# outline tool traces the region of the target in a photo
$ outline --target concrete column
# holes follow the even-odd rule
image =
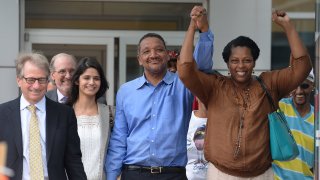
[[[222,51],[226,44],[233,39],[241,35],[247,36],[254,40],[258,45],[261,51],[261,53],[256,65],[255,71],[258,75],[261,71],[270,70],[271,66],[271,22],[272,2],[267,0],[265,1],[249,0],[233,1],[217,0],[213,0],[209,2],[210,12],[209,17],[210,21],[210,25],[214,32],[215,36],[215,41],[214,64],[214,68],[218,70],[224,74],[227,74],[227,67],[222,57]]]
[[[19,0],[1,0],[0,13],[0,22],[1,26],[0,31],[0,53],[1,57],[0,64],[1,89],[0,96],[0,103],[5,102],[17,97],[19,93],[19,90],[17,86],[15,73],[15,69],[14,65],[15,59],[19,51],[19,33],[20,35],[19,28]]]

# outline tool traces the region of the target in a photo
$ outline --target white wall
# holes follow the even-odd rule
[[[259,73],[265,70],[270,70],[271,66],[271,20],[272,2],[267,0],[245,0],[237,1],[215,0],[211,0],[209,5],[210,9],[210,26],[214,31],[215,37],[214,68],[224,73],[227,73],[227,67],[222,57],[222,51],[226,44],[235,38],[241,35],[247,36],[254,40],[258,45],[260,49],[260,56],[258,60],[255,68],[255,72]]]
[[[0,72],[1,82],[0,103],[2,103],[17,97],[19,92],[16,82],[15,77],[15,72],[14,61],[19,51],[19,0],[1,0],[0,11],[0,22],[1,26],[0,31],[0,41],[1,39],[0,48],[0,53],[1,57],[0,62]]]

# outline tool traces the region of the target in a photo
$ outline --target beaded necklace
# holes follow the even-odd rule
[[[235,148],[233,156],[235,160],[239,157],[241,144],[242,136],[242,131],[244,127],[244,117],[249,107],[250,103],[250,98],[249,94],[250,90],[249,87],[251,83],[251,80],[250,82],[245,89],[241,89],[240,93],[240,97],[237,92],[235,84],[233,82],[233,87],[235,98],[236,96],[237,103],[239,107],[239,128],[236,141]],[[239,96],[240,98],[241,96],[242,103],[243,108],[241,108],[241,104]]]

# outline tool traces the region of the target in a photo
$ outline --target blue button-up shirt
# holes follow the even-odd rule
[[[183,84],[175,73],[167,72],[165,76],[157,86],[154,86],[143,76],[122,85],[117,94],[115,123],[109,144],[105,168],[108,180],[115,180],[120,173],[123,164],[131,164],[147,166],[185,166],[187,162],[187,158],[186,139],[192,108],[193,97],[191,93]],[[200,34],[200,39],[196,46],[194,56],[200,69],[206,72],[212,70],[213,40],[213,35],[211,31]]]

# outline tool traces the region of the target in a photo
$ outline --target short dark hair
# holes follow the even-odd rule
[[[79,85],[76,84],[76,82],[79,82],[79,79],[82,74],[89,68],[93,68],[97,70],[100,77],[101,84],[99,89],[97,93],[95,98],[96,100],[102,96],[103,96],[106,91],[109,87],[108,83],[105,76],[104,72],[100,64],[95,58],[89,57],[83,57],[79,62],[73,76],[72,77],[72,85],[70,97],[68,104],[73,105],[79,97]]]
[[[166,49],[167,49],[166,44],[162,36],[156,33],[149,33],[145,34],[145,35],[141,37],[139,41],[137,51],[138,49],[138,55],[140,50],[140,45],[143,40],[147,38],[152,37],[160,39],[162,41],[165,48]]]
[[[222,54],[223,58],[226,63],[228,63],[231,52],[231,49],[235,47],[241,46],[242,47],[248,47],[251,51],[252,56],[254,61],[255,61],[258,59],[260,52],[260,50],[256,43],[251,39],[249,37],[243,36],[239,36],[228,43],[224,48]]]

